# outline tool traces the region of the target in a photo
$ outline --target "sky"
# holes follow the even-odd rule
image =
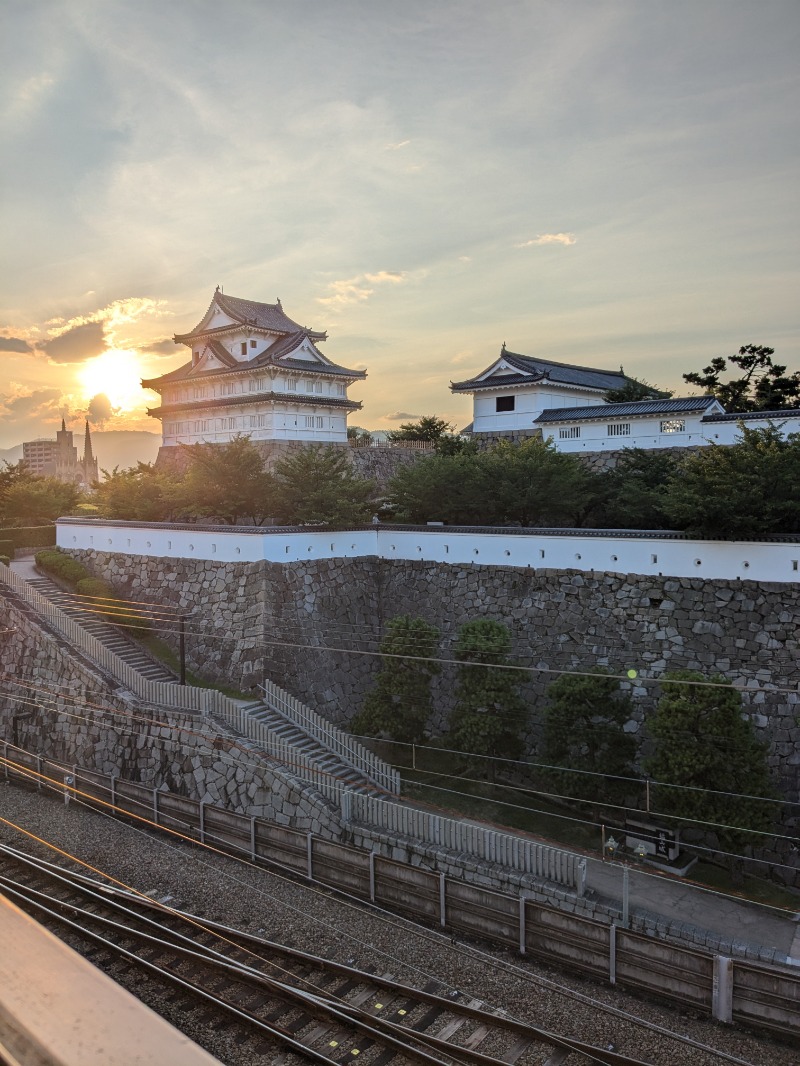
[[[336,362],[369,372],[349,393],[364,405],[350,422],[380,430],[433,412],[461,427],[471,420],[470,398],[451,396],[449,382],[469,378],[492,363],[504,342],[511,351],[626,372],[683,395],[692,393],[680,376],[748,343],[768,344],[791,370],[800,368],[798,250],[800,7],[796,0],[605,0],[405,0],[157,0],[0,0],[0,158],[2,286],[0,290],[0,449],[54,433],[62,417],[78,432],[87,415],[99,429],[161,429],[145,412],[159,400],[138,383],[183,364],[188,350],[171,340],[200,321],[218,284],[230,295],[269,302],[280,298],[289,317],[330,335],[322,350]]]

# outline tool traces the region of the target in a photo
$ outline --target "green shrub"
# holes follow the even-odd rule
[[[37,567],[49,574],[74,586],[80,581],[89,576],[88,572],[82,564],[68,556],[59,550],[55,549],[37,552],[35,558]]]
[[[9,556],[4,555],[0,555],[0,565],[8,566],[10,562]]]
[[[6,556],[10,559],[13,559],[15,554],[15,545],[13,540],[0,539],[0,555]]]
[[[129,606],[122,600],[115,596],[114,590],[103,580],[92,577],[87,577],[77,581],[76,590],[81,597],[86,597],[89,601],[84,605],[103,615],[108,621],[134,630],[133,636],[137,635],[135,631],[150,631],[150,622],[148,618]]]
[[[4,528],[0,531],[3,537],[7,537],[13,540],[15,548],[30,547],[48,547],[56,545],[56,525],[47,525],[45,526],[15,527]]]

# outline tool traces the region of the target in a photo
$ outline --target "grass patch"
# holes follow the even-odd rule
[[[135,633],[129,634],[153,656],[173,671],[176,675],[180,676],[180,660],[178,655],[175,651],[164,639],[151,634],[145,634],[141,636]],[[255,698],[250,694],[243,693],[238,689],[204,679],[186,667],[186,684],[196,687],[218,691],[230,698],[238,700],[251,700]]]
[[[498,827],[530,834],[554,845],[582,849],[601,857],[601,826],[579,808],[556,803],[542,796],[533,795],[520,786],[501,781],[493,783],[473,776],[463,758],[437,747],[437,740],[415,747],[413,766],[411,748],[377,740],[361,740],[371,751],[400,770],[403,783],[403,795],[413,801],[428,804],[451,818],[469,818],[490,823]],[[728,869],[702,859],[692,869],[687,879],[729,895],[770,906],[800,911],[800,892],[769,880],[748,874],[742,884],[735,884]],[[533,780],[526,788],[533,789],[538,786]]]
[[[735,884],[728,870],[711,862],[699,861],[690,872],[689,879],[724,893],[771,906],[800,910],[800,892],[761,878],[745,874],[744,884]]]

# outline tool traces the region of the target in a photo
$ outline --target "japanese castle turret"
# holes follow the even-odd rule
[[[327,335],[301,326],[286,315],[279,300],[271,305],[225,295],[218,287],[202,320],[188,333],[175,335],[174,343],[186,345],[191,351],[190,361],[161,377],[142,381],[142,385],[161,394],[161,405],[147,412],[162,421],[163,447],[197,443],[227,443],[238,434],[246,434],[254,441],[291,441],[309,443],[347,443],[347,414],[361,408],[361,403],[348,399],[348,386],[366,376],[366,371],[349,369],[332,362],[318,349]]]

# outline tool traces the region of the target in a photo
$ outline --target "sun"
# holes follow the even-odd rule
[[[145,395],[141,385],[142,372],[137,353],[131,350],[119,349],[111,349],[87,361],[77,373],[86,401],[99,394],[105,394],[113,407],[125,412],[144,407]]]

